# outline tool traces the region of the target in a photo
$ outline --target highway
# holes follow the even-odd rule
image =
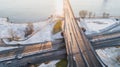
[[[32,55],[26,56],[22,58],[16,58],[4,61],[0,62],[0,67],[28,67],[27,64],[41,64],[41,63],[49,61],[62,59],[66,57],[66,50],[62,49],[60,49],[56,51],[55,50],[50,52],[46,52],[38,53]]]
[[[100,34],[96,36],[96,35],[91,37],[90,39],[89,37],[89,39],[92,44],[92,45],[95,49],[99,49],[109,47],[120,46],[120,32],[118,31],[114,32],[104,34]]]
[[[110,31],[112,32],[107,31],[103,33],[95,33],[87,35],[86,35],[89,40],[93,39],[97,38],[95,39],[102,38],[107,38],[109,35],[109,38],[111,38],[115,36],[117,37],[120,36],[119,33],[120,35],[120,30],[115,30],[117,31]]]
[[[24,46],[20,46],[17,48],[7,50],[1,51],[0,52],[0,67],[18,67],[22,66],[23,67],[23,66],[27,67],[29,66],[25,66],[29,63],[34,64],[40,63],[39,64],[44,62],[49,61],[61,59],[66,57],[66,49],[64,47],[66,46],[62,43],[59,43],[55,42],[57,43],[53,43],[47,42],[49,43],[36,44]]]
[[[101,67],[105,66],[95,52],[91,44],[86,37],[82,29],[80,28],[79,27],[79,26],[76,21],[71,7],[70,4],[69,0],[64,0],[64,16],[65,18],[63,31],[66,45],[66,47],[68,58],[69,63],[68,64],[69,67]]]
[[[95,41],[91,41],[92,45],[95,49],[98,49],[110,47],[120,46],[120,35],[119,37],[115,37],[106,39],[103,39]]]

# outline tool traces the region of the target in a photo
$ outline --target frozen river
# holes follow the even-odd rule
[[[56,7],[58,2],[59,4],[60,7],[61,2],[59,2],[63,0],[58,0],[59,1],[55,0],[0,0],[0,17],[9,17],[10,19],[10,21],[15,22],[31,22],[35,21],[44,20],[49,16],[55,13],[56,9],[56,8],[58,9],[60,9]],[[99,15],[103,13],[103,12],[107,12],[111,14],[112,15],[116,16],[120,16],[120,4],[119,6],[120,0],[70,0],[72,6],[74,11],[75,15],[78,16],[80,10],[86,10],[94,12]]]

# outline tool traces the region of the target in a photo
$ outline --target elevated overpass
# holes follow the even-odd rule
[[[63,27],[64,25],[63,29],[64,37],[66,45],[67,54],[68,58],[68,63],[69,61],[68,66],[71,67],[101,67],[105,66],[97,55],[93,48],[91,44],[86,37],[81,27],[80,29],[79,26],[76,21],[71,7],[70,4],[69,0],[64,0],[64,14],[65,20],[63,24],[64,24]]]
[[[1,51],[0,52],[0,67],[28,67],[29,64],[36,64],[40,63],[39,64],[44,62],[49,61],[61,59],[66,57],[66,51],[65,47],[64,49],[65,45],[61,43],[61,45],[57,43],[52,44],[51,42],[47,42],[45,43],[31,44],[32,45],[22,46],[17,46],[19,47],[15,46],[17,47],[12,49]]]

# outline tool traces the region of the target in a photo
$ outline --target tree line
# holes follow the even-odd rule
[[[80,18],[84,19],[85,18],[96,18],[96,13],[87,11],[88,10],[81,10],[79,13]],[[106,12],[103,12],[101,19],[102,18],[109,18],[110,16],[110,14]]]

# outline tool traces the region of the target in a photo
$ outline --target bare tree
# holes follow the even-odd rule
[[[28,23],[27,26],[25,33],[25,37],[26,37],[34,32],[34,27],[32,23]]]
[[[54,26],[52,33],[55,34],[61,31],[62,29],[62,20],[58,20],[55,22],[57,22]]]
[[[79,13],[80,17],[84,19],[87,15],[88,13],[88,11],[86,10],[81,10]]]
[[[89,18],[91,18],[93,14],[91,13],[93,12],[89,12],[88,16],[89,14]]]
[[[11,38],[8,38],[10,42],[11,41],[17,41],[21,38],[17,36],[15,30],[14,32],[11,28],[9,31],[9,32],[11,36]]]
[[[110,14],[105,12],[103,14],[103,18],[109,18]]]
[[[94,13],[93,16],[94,19],[96,17],[96,13]]]

